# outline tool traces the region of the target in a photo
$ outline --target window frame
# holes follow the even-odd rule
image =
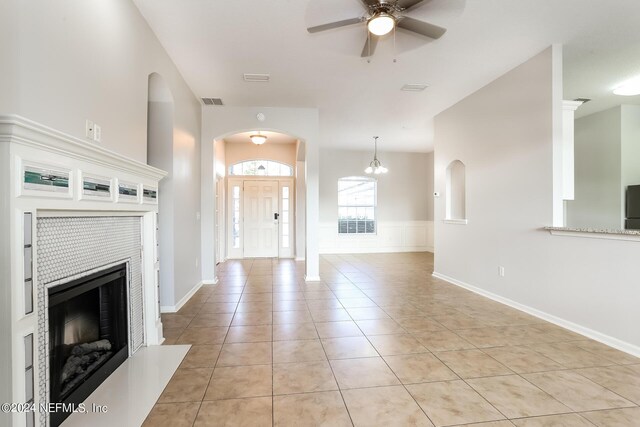
[[[339,236],[377,235],[378,230],[377,221],[377,179],[372,177],[360,176],[349,176],[339,178],[337,182],[338,197],[337,212],[337,231]],[[363,182],[373,183],[373,204],[344,205],[340,204],[340,183],[344,181]],[[347,231],[341,231],[341,222],[346,220],[341,220],[340,211],[343,208],[355,208],[372,209],[373,213],[372,220],[367,219],[361,220],[356,219],[355,232],[350,232],[349,229],[348,218],[347,221]],[[361,232],[359,231],[358,222],[365,222],[365,231]],[[367,222],[373,222],[373,231],[367,231]]]

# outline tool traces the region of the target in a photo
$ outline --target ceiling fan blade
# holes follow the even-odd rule
[[[342,27],[355,24],[362,22],[362,17],[357,17],[359,18],[355,18],[334,22],[325,24],[317,26],[307,28],[308,33],[314,33],[323,31],[336,28]]]
[[[398,0],[397,5],[399,7],[403,9],[403,10],[407,10],[412,8],[421,4],[425,4],[430,2],[433,0]]]
[[[446,31],[446,29],[432,24],[409,17],[405,16],[398,22],[397,26],[404,29],[429,37],[433,39],[437,39],[441,37]]]
[[[379,36],[376,36],[370,33],[369,33],[365,42],[365,44],[361,54],[361,57],[369,57],[373,55],[375,51],[379,38]]]

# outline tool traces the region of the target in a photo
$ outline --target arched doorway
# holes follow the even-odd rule
[[[216,140],[214,144],[216,156],[215,166],[216,186],[215,208],[216,216],[216,254],[225,253],[227,258],[235,259],[248,258],[296,258],[296,207],[299,195],[304,194],[297,189],[296,178],[298,174],[297,161],[301,143],[297,138],[283,133],[270,131],[261,131],[261,135],[266,137],[266,143],[257,145],[250,138],[256,131],[235,133]],[[220,229],[218,225],[224,226],[224,237]],[[224,185],[219,185],[224,178]]]

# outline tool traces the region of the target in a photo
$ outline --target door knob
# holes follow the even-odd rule
[[[279,218],[279,213],[274,213],[274,220],[276,220],[276,222]]]

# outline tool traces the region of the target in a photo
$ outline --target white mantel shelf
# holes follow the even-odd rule
[[[607,229],[585,228],[559,227],[544,227],[543,230],[549,231],[551,235],[585,238],[630,241],[640,242],[640,230],[625,230]]]
[[[0,142],[16,142],[22,145],[31,146],[49,152],[63,154],[64,156],[86,161],[113,169],[135,174],[155,181],[159,181],[166,176],[167,172],[118,154],[89,141],[80,139],[35,122],[17,115],[0,115]]]

